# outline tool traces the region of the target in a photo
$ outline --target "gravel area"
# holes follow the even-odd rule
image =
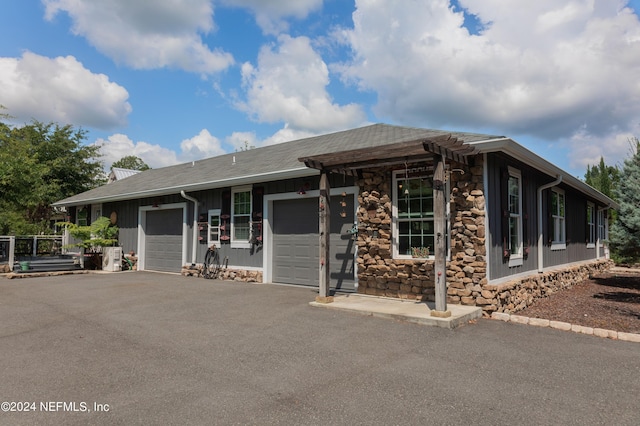
[[[518,315],[566,322],[589,327],[600,328],[629,333],[640,333],[640,269],[616,267],[606,273],[600,274],[572,287],[535,302],[532,306],[516,313]]]

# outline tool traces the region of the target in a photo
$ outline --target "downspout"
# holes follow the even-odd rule
[[[196,257],[198,238],[198,210],[199,204],[198,200],[194,198],[187,195],[183,189],[180,193],[183,198],[184,198],[194,203],[193,222],[193,227],[192,258],[191,262],[194,266],[196,262]]]
[[[540,186],[537,191],[538,201],[538,247],[538,272],[542,272],[544,267],[543,262],[543,223],[542,200],[542,192],[547,189],[557,185],[562,182],[562,175],[557,175],[556,181]]]

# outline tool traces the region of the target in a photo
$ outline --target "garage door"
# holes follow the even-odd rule
[[[319,286],[319,230],[318,199],[313,199],[298,199],[273,201],[273,271],[272,282],[315,286]],[[353,195],[344,197],[338,196],[331,197],[331,232],[330,247],[331,253],[330,264],[331,288],[342,290],[354,290],[354,251],[355,243],[348,231],[352,228],[354,221]],[[345,205],[340,204],[344,201]]]
[[[149,211],[146,213],[145,244],[145,270],[169,272],[180,272],[182,265],[183,213],[182,209],[168,209],[166,210]]]

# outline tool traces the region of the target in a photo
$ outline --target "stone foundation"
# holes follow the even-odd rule
[[[557,292],[571,287],[598,273],[606,271],[614,265],[612,260],[601,260],[596,262],[540,273],[534,273],[526,277],[512,280],[501,284],[486,284],[481,287],[474,288],[468,296],[464,297],[448,296],[448,303],[461,303],[467,305],[475,305],[483,308],[483,316],[490,317],[494,312],[511,314],[520,311],[533,304],[535,300],[549,296]],[[458,290],[449,286],[447,294],[452,294]]]
[[[216,279],[244,282],[263,283],[263,275],[262,271],[223,268]],[[202,277],[203,265],[199,264],[194,266],[190,265],[186,265],[182,267],[181,274],[184,276]]]
[[[393,260],[371,259],[364,264],[359,256],[358,261],[359,280],[358,285],[358,292],[369,295],[392,297],[404,299],[413,299],[421,301],[433,301],[435,297],[435,287],[433,277],[433,262],[425,261],[401,260]]]

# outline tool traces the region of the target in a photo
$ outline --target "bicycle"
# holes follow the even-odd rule
[[[222,266],[221,266],[219,253],[215,244],[208,248],[204,259],[202,276],[206,279],[216,279],[220,273]]]

